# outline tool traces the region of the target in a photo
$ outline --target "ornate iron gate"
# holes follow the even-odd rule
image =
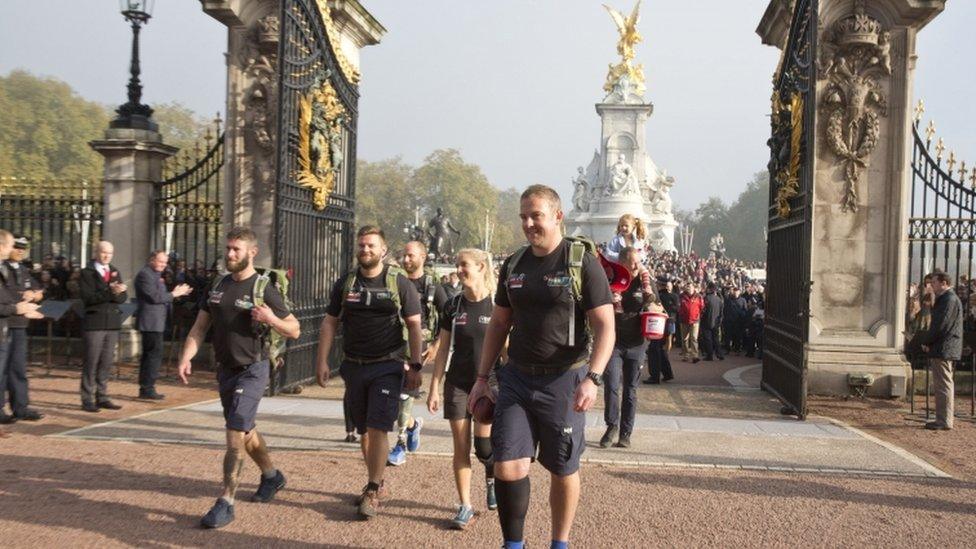
[[[198,146],[192,159],[187,151],[169,161],[180,162],[183,169],[180,173],[164,179],[155,189],[153,248],[165,250],[173,255],[175,262],[184,261],[186,269],[213,271],[222,255],[222,217],[223,207],[221,191],[224,159],[224,136],[219,130],[219,117],[216,121],[217,137],[215,142],[208,128],[205,138],[205,148]]]
[[[767,261],[767,284],[762,375],[762,387],[784,402],[783,413],[806,417],[806,386],[810,275],[811,215],[813,192],[813,157],[816,93],[816,47],[818,16],[818,0],[798,0],[795,4],[788,41],[775,76],[772,106],[769,173],[771,177]]]
[[[332,282],[349,269],[352,255],[354,213],[357,106],[359,94],[356,85],[359,75],[342,56],[335,29],[324,0],[281,0],[280,35],[278,57],[279,99],[276,170],[274,237],[274,265],[291,273],[290,294],[294,313],[301,323],[302,336],[297,340],[289,342],[284,365],[272,379],[272,391],[276,392],[314,379],[316,369],[315,358],[320,327]]]

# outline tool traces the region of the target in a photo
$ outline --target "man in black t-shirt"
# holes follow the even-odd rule
[[[427,255],[427,247],[419,241],[410,241],[405,245],[401,260],[401,264],[408,278],[417,291],[420,299],[423,342],[422,361],[424,365],[432,362],[437,353],[438,343],[438,327],[435,322],[438,313],[443,307],[447,300],[443,287],[436,280],[433,275],[425,273],[424,268]],[[414,452],[419,449],[421,432],[423,425],[422,418],[413,418],[412,411],[415,399],[419,396],[417,390],[410,392],[401,392],[397,418],[398,435],[397,442],[388,457],[387,464],[397,466],[405,463],[407,451]]]
[[[477,380],[469,397],[469,408],[485,394],[496,401],[492,437],[499,517],[506,547],[521,548],[530,492],[528,473],[531,458],[538,452],[538,461],[551,472],[552,534],[554,547],[567,544],[580,493],[579,462],[584,446],[585,411],[591,408],[614,344],[614,315],[607,277],[595,256],[584,253],[581,268],[582,285],[580,301],[573,296],[570,263],[571,243],[561,237],[562,210],[558,194],[549,187],[534,184],[521,194],[520,211],[523,231],[530,245],[513,265],[511,256],[502,267],[493,310],[481,356]],[[495,397],[486,380],[500,352],[505,338],[509,337],[509,363],[497,371],[498,393]],[[589,339],[587,323],[593,335],[592,352],[587,358]]]
[[[368,482],[357,502],[360,516],[367,519],[375,516],[384,493],[383,479],[389,451],[388,435],[397,420],[400,390],[412,391],[420,386],[422,361],[422,334],[420,301],[416,288],[402,272],[381,262],[387,253],[385,237],[380,228],[366,225],[357,232],[358,269],[335,280],[321,327],[317,360],[318,383],[324,387],[329,377],[328,359],[340,321],[343,326],[343,357],[340,372],[345,383],[344,399],[357,431],[362,435],[361,446],[368,473]],[[404,361],[405,344],[409,341],[410,363]]]
[[[227,448],[223,463],[224,492],[211,509],[201,520],[201,526],[218,529],[234,520],[234,500],[246,452],[260,468],[263,473],[258,488],[251,501],[268,502],[285,486],[285,476],[273,466],[264,441],[255,428],[255,416],[259,402],[268,384],[271,370],[267,342],[267,331],[273,330],[285,338],[296,339],[300,334],[299,320],[289,312],[283,297],[273,284],[268,283],[263,293],[263,304],[257,305],[253,294],[259,277],[253,263],[258,250],[255,234],[249,229],[239,227],[231,230],[227,237],[226,250],[226,268],[231,274],[217,280],[211,288],[183,347],[178,372],[184,384],[192,371],[191,361],[204,341],[209,329],[213,325],[212,342],[217,363],[217,375],[220,397],[225,419]]]

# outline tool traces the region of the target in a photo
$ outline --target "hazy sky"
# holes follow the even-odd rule
[[[599,120],[593,105],[601,99],[607,64],[616,60],[614,26],[598,0],[363,0],[364,4],[389,31],[380,45],[364,49],[359,151],[362,158],[376,160],[399,155],[415,165],[436,148],[454,147],[483,168],[490,181],[501,188],[547,182],[567,195],[577,166],[587,164],[599,142]],[[731,201],[767,160],[769,81],[779,54],[773,48],[761,45],[755,30],[768,0],[645,0],[639,29],[646,40],[636,50],[648,79],[648,98],[656,107],[646,129],[651,158],[678,179],[672,195],[680,208],[692,208],[711,194]],[[3,0],[0,10],[0,74],[18,68],[63,79],[85,97],[114,105],[124,101],[129,51],[129,31],[114,0]],[[143,33],[143,80],[147,102],[179,101],[201,113],[223,112],[225,32],[219,23],[204,14],[196,0],[157,0],[154,16]],[[950,147],[976,165],[976,103],[971,99],[976,83],[972,52],[976,52],[976,0],[949,0],[947,9],[919,36],[915,94],[926,99],[927,110]],[[620,9],[630,9],[633,0],[609,0]]]

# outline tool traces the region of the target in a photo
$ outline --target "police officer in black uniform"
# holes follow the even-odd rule
[[[29,407],[28,383],[27,374],[28,342],[27,330],[30,318],[23,315],[14,315],[7,320],[10,341],[6,358],[6,379],[0,379],[0,414],[4,403],[4,392],[8,393],[12,415],[3,415],[0,420],[9,423],[20,420],[36,421],[45,417],[41,413]],[[27,237],[14,237],[13,248],[6,264],[10,275],[7,281],[11,290],[17,297],[17,301],[38,302],[43,298],[43,291],[39,290],[28,269],[23,263],[29,244]]]
[[[546,185],[532,185],[521,194],[520,209],[522,228],[529,245],[515,262],[511,256],[502,267],[495,298],[495,305],[486,336],[476,382],[471,391],[469,408],[485,394],[496,400],[492,436],[499,518],[506,548],[521,549],[523,542],[523,528],[530,497],[529,464],[534,455],[551,474],[550,501],[552,505],[552,547],[566,547],[580,494],[579,461],[584,448],[585,413],[593,404],[614,344],[614,312],[607,278],[595,255],[583,254],[580,269],[582,277],[581,303],[574,298],[570,242],[562,238],[563,214],[558,194]],[[498,390],[497,397],[489,387],[487,378],[509,333],[509,362],[497,371]],[[588,356],[587,320],[593,336],[592,353]]]
[[[282,295],[273,284],[268,283],[263,292],[263,304],[256,304],[254,292],[259,275],[253,264],[258,249],[256,235],[250,229],[239,227],[228,232],[226,246],[226,267],[230,274],[216,280],[207,295],[181,352],[178,374],[185,384],[192,371],[191,361],[204,341],[208,330],[213,325],[212,342],[217,363],[217,380],[225,421],[227,447],[223,462],[223,494],[200,522],[205,528],[220,528],[234,520],[234,502],[246,453],[260,468],[262,473],[258,488],[251,501],[269,502],[286,483],[284,475],[274,467],[264,441],[255,428],[255,418],[259,402],[268,384],[271,371],[267,341],[267,330],[273,330],[285,338],[296,339],[300,334],[300,322],[289,311]]]
[[[361,446],[368,473],[368,481],[357,501],[359,515],[366,520],[375,516],[385,493],[383,481],[389,450],[388,432],[392,431],[397,420],[400,390],[412,391],[421,385],[422,332],[420,299],[415,287],[401,271],[383,263],[388,250],[383,230],[367,225],[357,231],[357,254],[358,268],[335,281],[321,327],[317,363],[318,383],[324,387],[329,379],[328,359],[340,321],[343,326],[343,359],[339,370],[345,383],[345,401],[353,423],[361,437]],[[411,361],[404,361],[405,343],[409,343]],[[404,326],[408,334],[404,338]]]
[[[7,379],[8,357],[12,348],[11,323],[15,326],[21,320],[44,318],[37,310],[39,306],[24,298],[18,288],[15,276],[8,262],[14,243],[14,237],[10,232],[0,229],[0,381]],[[0,385],[0,422],[9,423],[17,420],[15,415],[7,415],[2,409],[5,390],[3,390],[4,385]],[[11,402],[15,414],[17,410],[17,402]],[[22,404],[26,409],[26,401]],[[0,430],[0,435],[6,434]]]

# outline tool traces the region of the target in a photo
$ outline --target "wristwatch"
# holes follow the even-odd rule
[[[602,386],[603,383],[602,376],[592,371],[587,371],[586,377],[592,381],[596,387]]]
[[[418,362],[414,362],[409,364],[409,368],[415,371],[419,372],[422,368],[422,364]]]

